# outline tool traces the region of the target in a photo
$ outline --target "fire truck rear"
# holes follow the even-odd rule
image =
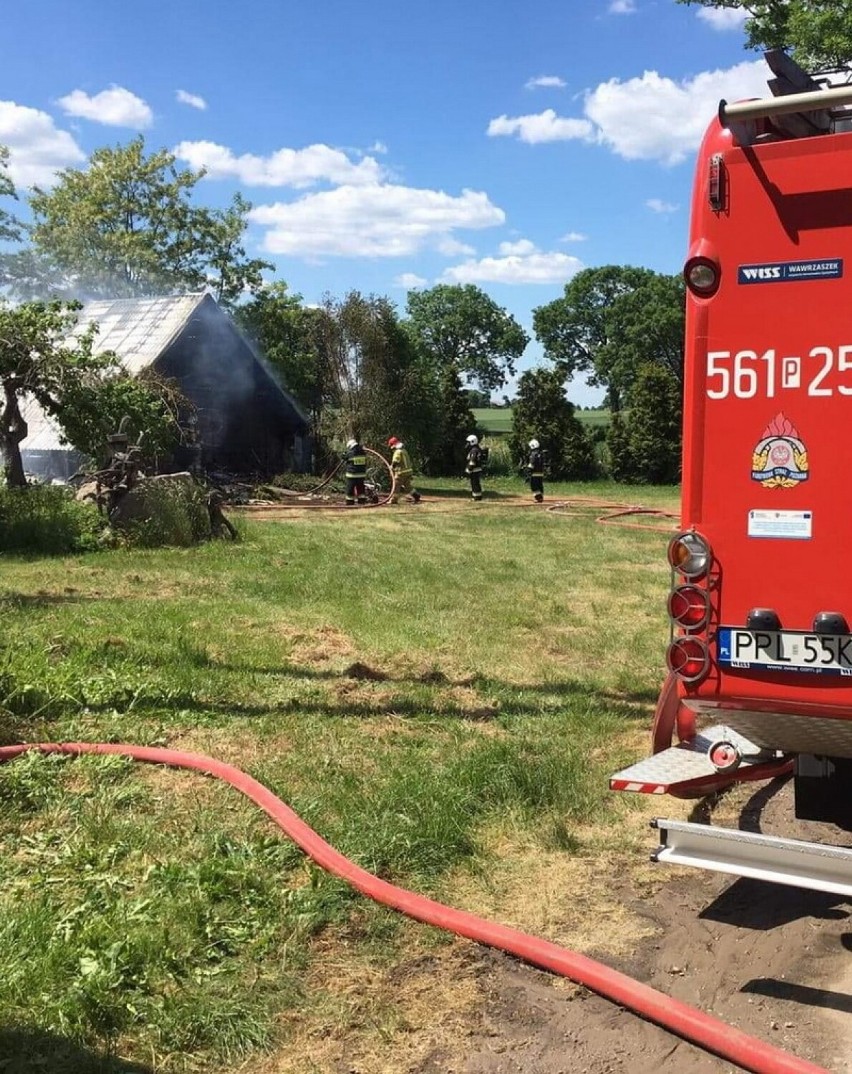
[[[667,655],[669,675],[657,704],[651,756],[612,777],[612,789],[696,798],[738,782],[794,774],[796,817],[852,828],[852,471],[846,467],[852,403],[852,152],[852,88],[813,80],[780,52],[765,56],[774,73],[771,98],[727,105],[709,126],[698,156],[685,275],[687,285],[682,528],[668,549],[673,578],[667,604],[673,629]],[[660,820],[658,859],[852,895],[852,850],[695,824]]]

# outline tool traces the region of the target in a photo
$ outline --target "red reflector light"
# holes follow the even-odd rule
[[[686,682],[696,682],[703,678],[708,673],[710,662],[709,650],[705,642],[695,637],[682,637],[676,639],[670,644],[666,655],[667,665],[670,671]]]
[[[708,297],[715,293],[719,285],[720,273],[719,266],[708,257],[699,256],[688,259],[684,268],[684,275],[688,289],[700,297]]]
[[[708,622],[710,613],[709,596],[706,590],[701,589],[694,585],[683,585],[675,588],[670,594],[668,600],[668,613],[673,622],[687,630],[696,630],[705,626]]]

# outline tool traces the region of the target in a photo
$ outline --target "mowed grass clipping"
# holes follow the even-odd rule
[[[291,516],[276,522],[242,521],[243,540],[183,550],[113,551],[55,560],[5,559],[0,565],[0,726],[4,740],[129,741],[205,751],[243,767],[272,788],[343,852],[379,875],[440,898],[457,897],[467,876],[487,879],[521,847],[552,860],[590,860],[618,849],[626,837],[622,820],[635,805],[606,791],[609,772],[633,757],[658,691],[666,635],[666,535],[597,525],[594,512],[567,516],[510,503],[524,486],[503,483],[482,506],[447,497],[413,508]],[[306,1036],[364,1034],[363,1010],[342,1000],[316,960],[332,949],[341,966],[393,967],[417,948],[439,950],[445,938],[372,905],[317,869],[235,792],[197,776],[132,765],[117,758],[67,759],[31,755],[0,769],[0,1054],[13,1062],[36,1056],[50,1071],[220,1071],[252,1066],[263,1049],[278,1049],[281,1069],[335,1069],[296,1061]],[[611,500],[636,499],[636,491],[601,485],[592,491]],[[642,490],[647,502],[674,507],[673,490]],[[371,1016],[369,1031],[392,1039],[379,1015]],[[588,488],[565,486],[552,495],[589,494]]]

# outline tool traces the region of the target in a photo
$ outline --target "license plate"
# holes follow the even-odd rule
[[[722,626],[718,633],[718,661],[720,665],[732,668],[757,668],[766,670],[838,675],[852,677],[852,635],[812,634],[789,631],[756,631]]]

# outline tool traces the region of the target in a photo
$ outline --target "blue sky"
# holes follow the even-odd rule
[[[695,149],[720,100],[765,95],[766,69],[758,56],[743,49],[742,19],[734,12],[714,12],[665,0],[503,0],[431,0],[427,3],[260,0],[214,5],[193,0],[138,0],[133,5],[92,0],[21,4],[0,28],[0,141],[11,149],[12,174],[20,188],[50,184],[56,168],[83,165],[91,150],[144,133],[149,148],[168,147],[186,164],[209,169],[199,194],[208,205],[225,204],[238,188],[254,205],[248,248],[276,263],[276,274],[311,303],[352,289],[388,295],[403,309],[408,288],[443,282],[477,283],[532,332],[532,310],[560,295],[567,280],[580,268],[618,262],[678,273],[683,260]],[[578,383],[568,392],[576,403],[592,404],[601,394]],[[533,340],[521,365],[536,364],[541,351]]]

